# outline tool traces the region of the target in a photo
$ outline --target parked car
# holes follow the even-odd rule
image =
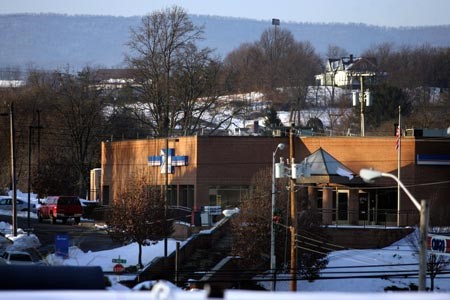
[[[75,223],[78,224],[83,213],[83,209],[80,201],[77,196],[49,196],[42,205],[38,208],[37,212],[38,216],[38,221],[41,222],[45,219],[49,219],[52,224],[56,223],[56,220],[59,219],[65,224],[69,218],[73,218]]]
[[[13,202],[12,197],[8,196],[0,196],[0,209],[5,210],[12,210],[12,206]],[[16,205],[17,211],[27,211],[28,209],[28,201],[20,198],[16,198]],[[32,212],[36,212],[36,204],[34,203],[30,203],[30,211]]]
[[[35,264],[30,253],[24,251],[8,250],[1,255],[0,264],[5,264],[24,265],[28,265]]]

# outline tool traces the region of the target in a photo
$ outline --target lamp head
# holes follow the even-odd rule
[[[278,149],[283,150],[284,150],[285,146],[285,144],[283,143],[279,143],[277,147]]]
[[[362,179],[366,182],[368,183],[372,183],[376,178],[382,177],[382,172],[370,169],[361,169],[359,174]]]

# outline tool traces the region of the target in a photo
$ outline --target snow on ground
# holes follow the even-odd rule
[[[328,265],[321,273],[321,277],[329,279],[322,279],[311,282],[305,281],[298,281],[297,288],[298,291],[316,292],[342,292],[361,293],[384,292],[386,287],[395,286],[401,288],[407,288],[412,284],[418,287],[418,280],[417,276],[419,255],[409,242],[409,236],[387,247],[380,249],[358,249],[335,251],[328,254]],[[450,293],[450,274],[446,275],[440,275],[435,280],[435,291]],[[277,290],[284,291],[290,290],[289,276],[280,276],[281,281],[277,283]],[[416,274],[415,276],[405,277],[404,276],[380,278],[350,278],[360,276],[374,276],[382,274],[394,274]],[[265,281],[264,285],[269,288],[270,282]],[[429,278],[427,278],[427,286],[430,286]],[[332,277],[347,277],[338,279]]]
[[[405,238],[388,247],[380,249],[346,250],[331,252],[328,256],[329,263],[320,275],[329,279],[317,280],[313,282],[303,281],[298,281],[297,287],[298,291],[315,292],[334,292],[361,293],[384,292],[385,287],[394,286],[401,288],[408,288],[411,284],[418,285],[417,276],[407,277],[399,277],[383,279],[379,278],[351,278],[333,279],[333,277],[351,277],[382,274],[394,271],[398,272],[417,273],[418,254],[411,247]],[[105,271],[112,271],[114,264],[111,260],[116,258],[127,259],[125,267],[137,265],[138,255],[138,246],[134,243],[114,249],[95,252],[91,251],[85,252],[76,247],[69,247],[69,258],[64,259],[53,254],[47,255],[46,262],[52,265],[99,266]],[[164,243],[161,241],[152,245],[143,247],[142,259],[144,264],[150,263],[155,257],[162,256],[164,252]],[[20,247],[35,247],[39,241],[35,235],[28,235],[21,233],[18,238],[14,238],[14,244],[20,243]],[[450,293],[450,275],[438,276],[435,282],[436,291]],[[277,291],[289,291],[289,278],[280,274],[277,284]],[[168,250],[169,254],[176,250],[176,241],[168,238]],[[9,232],[11,224],[0,222],[0,232]],[[121,278],[114,276],[110,277],[113,283],[119,279],[124,279],[122,274]],[[261,284],[269,288],[270,282],[266,281]],[[431,285],[428,280],[427,286]]]
[[[311,282],[305,281],[297,281],[297,291],[316,292],[330,292],[361,293],[384,292],[385,287],[394,286],[401,288],[408,288],[411,284],[418,285],[417,276],[408,277],[374,278],[332,278],[336,277],[354,277],[358,276],[384,274],[388,272],[406,272],[410,274],[417,273],[418,255],[408,242],[408,237],[385,248],[380,249],[346,250],[331,252],[328,256],[329,263],[321,273],[321,277],[329,278]],[[45,260],[49,265],[96,266],[100,266],[105,272],[111,272],[115,264],[111,260],[119,258],[126,259],[125,267],[138,265],[138,246],[136,242],[125,246],[113,249],[95,252],[91,251],[84,252],[76,247],[69,247],[69,257],[64,259],[53,254],[48,255]],[[40,242],[36,235],[28,234],[19,228],[16,238],[11,235],[12,229],[10,223],[0,222],[0,230],[13,244],[6,246],[17,250],[40,247]],[[165,242],[161,241],[142,248],[142,260],[145,266],[158,256],[163,256]],[[450,293],[450,275],[442,275],[435,279],[436,291]],[[277,291],[289,291],[290,287],[289,276],[279,275],[277,285]],[[172,253],[176,247],[176,240],[168,238],[168,254]],[[119,279],[126,279],[123,275],[110,277],[114,285]],[[105,224],[94,224],[100,231],[105,229]],[[11,215],[11,211],[0,210],[0,214]],[[270,287],[270,281],[263,281],[262,286]],[[27,212],[18,212],[18,216],[27,217]],[[36,213],[30,213],[30,218],[37,218]],[[20,194],[22,198],[27,199],[27,194]],[[33,194],[32,201],[37,201]],[[431,286],[428,278],[427,286]],[[115,288],[121,287],[115,284]]]
[[[104,272],[112,272],[115,264],[111,261],[118,258],[126,260],[125,267],[132,266],[136,266],[138,263],[138,243],[131,243],[131,244],[113,249],[94,252],[92,251],[84,252],[77,247],[74,246],[69,248],[69,258],[65,259],[54,254],[47,255],[46,261],[51,265],[91,266],[100,266]],[[144,246],[142,249],[142,260],[144,265],[150,263],[155,258],[159,256],[163,256],[164,250],[164,242],[161,241],[149,246]],[[172,239],[168,239],[168,254],[172,253],[176,248],[176,241]]]

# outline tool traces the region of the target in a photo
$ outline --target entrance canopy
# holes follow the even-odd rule
[[[307,162],[310,167],[311,173],[311,177],[307,178],[302,178],[304,183],[314,183],[318,184],[323,183],[330,183],[347,184],[354,179],[355,173],[333,157],[327,152],[321,148],[320,148],[306,158],[305,158]]]

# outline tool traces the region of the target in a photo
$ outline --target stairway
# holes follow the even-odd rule
[[[185,262],[180,265],[178,279],[180,285],[188,283],[190,281],[195,282],[201,279],[204,275],[208,273],[224,258],[230,255],[231,249],[231,233],[227,232],[219,239],[211,243],[211,248],[197,248],[191,256]]]

